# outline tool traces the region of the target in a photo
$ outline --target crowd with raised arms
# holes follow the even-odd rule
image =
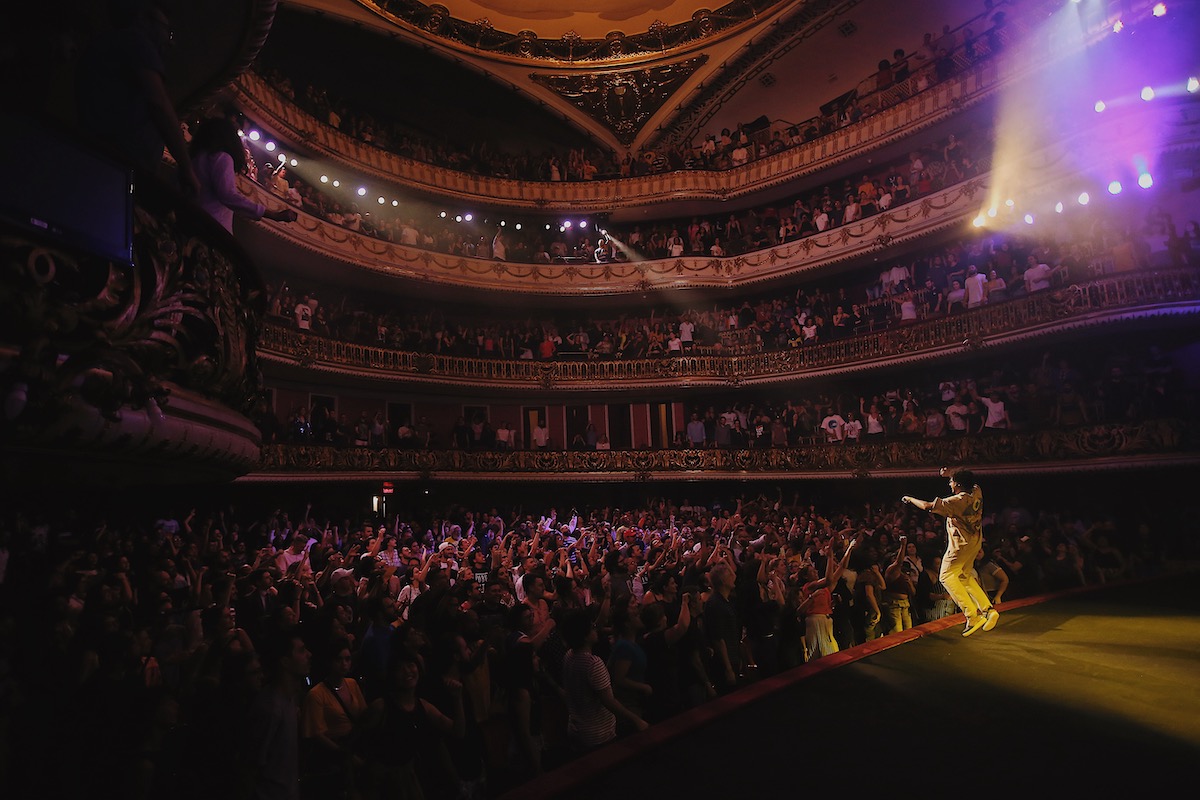
[[[768,396],[739,395],[685,402],[685,419],[677,420],[671,447],[686,449],[769,449],[823,444],[853,446],[897,441],[1072,428],[1084,424],[1126,424],[1149,419],[1186,418],[1195,412],[1195,397],[1181,379],[1172,354],[1157,346],[1128,344],[1118,351],[1067,356],[1049,351],[1028,358],[973,362],[970,368],[922,375],[904,383],[881,384],[878,379],[848,380],[818,392]],[[588,451],[622,449],[611,441],[603,424],[591,424],[565,441],[538,440],[538,431],[523,431],[509,420],[482,413],[461,417],[450,427],[432,423],[424,413],[413,418],[389,419],[382,409],[372,416],[364,410],[356,420],[318,400],[311,406],[285,411],[283,420],[264,405],[255,417],[265,443],[349,447],[502,451],[532,449]]]
[[[320,503],[255,515],[232,508],[145,511],[153,502],[107,509],[66,504],[23,512],[6,509],[0,526],[0,674],[6,730],[4,760],[14,781],[32,780],[47,797],[489,797],[593,748],[815,657],[951,613],[936,577],[944,536],[938,519],[895,502],[845,503],[767,488],[762,496],[651,499],[630,508],[572,506],[569,491],[556,508],[479,508],[466,500],[432,515],[401,510],[386,517],[325,511]],[[1062,506],[1039,508],[1002,496],[989,501],[979,578],[995,603],[1062,588],[1150,574],[1162,568],[1172,527],[1141,518],[1117,522],[1091,497],[1082,515],[1060,496]],[[834,640],[819,640],[806,620],[830,614]],[[61,753],[71,752],[71,769],[61,768]]]

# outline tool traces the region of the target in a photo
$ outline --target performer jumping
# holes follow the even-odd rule
[[[982,491],[970,470],[960,469],[951,474],[944,466],[939,473],[948,478],[952,495],[927,501],[905,495],[901,501],[946,518],[947,548],[943,558],[939,577],[951,597],[967,617],[963,637],[970,636],[979,630],[990,631],[996,626],[999,616],[975,576],[973,570],[975,557],[982,547],[982,516],[983,502]]]

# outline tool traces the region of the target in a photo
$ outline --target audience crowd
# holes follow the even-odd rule
[[[818,444],[845,445],[1068,428],[1091,423],[1127,423],[1145,419],[1190,417],[1195,402],[1168,353],[1156,345],[1130,344],[1120,350],[1069,358],[1046,351],[1033,362],[1010,359],[980,363],[899,384],[848,382],[842,387],[805,396],[747,398],[745,392],[725,401],[706,400],[687,404],[688,419],[678,421],[672,446],[685,449],[768,449]],[[544,423],[532,430],[513,428],[509,420],[489,418],[485,413],[460,418],[447,430],[437,429],[423,413],[416,418],[390,419],[382,409],[372,417],[365,411],[355,420],[317,400],[312,406],[293,409],[283,421],[263,403],[255,416],[265,443],[373,448],[487,450],[621,450],[602,425],[590,424],[564,442],[551,439]]]
[[[29,779],[44,797],[492,797],[576,756],[790,667],[954,612],[937,578],[945,538],[939,519],[890,500],[845,505],[797,495],[787,502],[781,489],[758,497],[648,500],[635,508],[542,508],[535,511],[455,505],[434,516],[411,513],[332,518],[310,506],[253,516],[234,509],[170,512],[155,521],[141,506],[5,513],[0,538],[0,669],[7,748],[3,759],[14,780]],[[1164,567],[1168,538],[1144,519],[1119,523],[1090,498],[1087,514],[1077,515],[1064,505],[1033,508],[1015,498],[994,497],[988,502],[979,578],[996,603],[1049,591],[1155,574]],[[820,638],[829,619],[835,638]]]
[[[1170,214],[1151,206],[1142,223],[1097,213],[1068,235],[1035,237],[986,230],[903,256],[893,256],[880,265],[839,275],[836,286],[809,285],[761,294],[708,307],[653,306],[614,318],[544,310],[539,318],[517,318],[498,309],[449,304],[435,309],[413,300],[359,296],[326,286],[295,287],[282,277],[271,278],[268,290],[269,315],[277,321],[323,337],[414,352],[466,357],[541,360],[591,358],[646,358],[715,353],[738,354],[809,346],[995,304],[1058,286],[1083,283],[1112,273],[1200,264],[1200,229],[1190,222],[1183,236],[1175,236]]]
[[[581,228],[558,230],[558,223],[483,228],[480,224],[455,221],[431,204],[405,202],[403,206],[374,205],[353,194],[350,186],[333,189],[332,184],[307,181],[289,172],[286,163],[265,152],[247,173],[285,200],[312,215],[355,232],[392,242],[454,255],[529,263],[622,261],[649,258],[735,255],[795,240],[878,214],[975,175],[990,156],[990,144],[984,136],[966,132],[922,145],[896,161],[873,167],[867,174],[846,176],[839,181],[808,190],[781,204],[721,216],[663,221],[646,227],[611,225],[606,234]]]

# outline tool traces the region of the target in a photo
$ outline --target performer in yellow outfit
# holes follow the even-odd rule
[[[908,496],[902,498],[903,502],[946,518],[947,548],[943,558],[939,577],[947,592],[968,618],[962,636],[970,636],[979,630],[990,631],[996,626],[999,616],[972,572],[974,560],[983,545],[982,528],[983,497],[972,471],[963,469],[950,474],[948,468],[942,468],[940,475],[948,477],[952,496],[927,501]]]

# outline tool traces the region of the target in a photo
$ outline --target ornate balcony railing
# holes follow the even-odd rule
[[[469,174],[403,157],[349,136],[309,115],[256,74],[244,73],[232,87],[238,101],[247,113],[281,136],[365,175],[409,186],[421,192],[509,208],[551,213],[587,213],[680,200],[711,200],[725,202],[796,180],[912,134],[976,105],[995,94],[997,90],[1034,73],[1111,33],[1107,28],[1083,37],[1059,38],[1054,27],[1042,24],[1040,9],[1029,8],[1028,17],[1012,14],[1000,38],[1008,42],[1003,53],[961,64],[959,73],[905,99],[899,86],[880,105],[881,111],[812,141],[739,167],[721,172],[690,170],[614,180],[569,182],[525,181]]]
[[[991,433],[967,437],[900,439],[853,445],[824,444],[791,448],[736,450],[519,451],[400,450],[286,445],[265,445],[259,468],[245,480],[387,478],[457,480],[529,480],[536,477],[593,481],[722,479],[754,477],[781,479],[849,477],[882,477],[934,470],[948,463],[969,464],[979,472],[1047,472],[1195,463],[1200,461],[1200,441],[1195,424],[1176,419],[1158,419],[1126,424],[1098,424],[1065,429]]]
[[[735,355],[707,354],[632,360],[607,358],[541,361],[476,358],[418,353],[334,340],[304,333],[277,323],[264,324],[258,353],[266,361],[298,364],[312,370],[415,383],[531,390],[594,391],[599,384],[626,390],[667,386],[710,386],[759,385],[868,370],[885,362],[891,365],[923,361],[952,352],[982,348],[991,344],[1057,335],[1070,329],[1137,319],[1200,314],[1200,270],[1184,269],[1123,274],[1079,285],[1037,293],[969,311],[795,349]]]
[[[984,174],[858,221],[786,243],[732,257],[691,256],[669,259],[603,263],[539,264],[491,260],[440,253],[374,238],[300,211],[298,222],[288,225],[262,224],[265,231],[298,247],[386,276],[529,294],[580,295],[595,296],[663,289],[746,286],[800,272],[811,272],[931,234],[976,216],[992,176]],[[241,190],[262,204],[279,205],[279,198],[248,179],[241,178]]]
[[[357,172],[440,196],[543,213],[588,213],[681,200],[728,201],[797,180],[928,127],[981,102],[1010,79],[1025,72],[992,59],[881,112],[818,139],[726,171],[686,170],[631,178],[591,181],[522,181],[466,173],[407,158],[366,143],[318,121],[275,90],[261,77],[247,71],[232,87],[245,112],[285,137]]]

